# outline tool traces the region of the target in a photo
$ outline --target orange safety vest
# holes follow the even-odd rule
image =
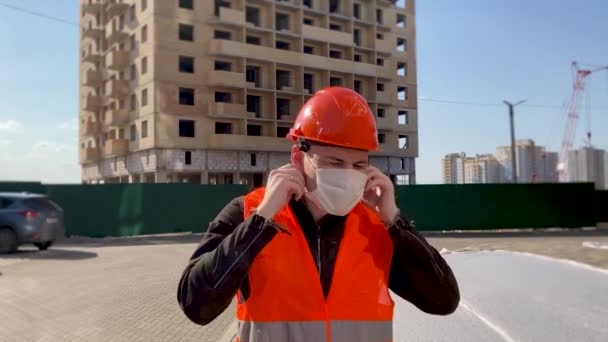
[[[249,270],[250,295],[245,302],[237,292],[237,314],[238,324],[237,341],[242,342],[351,342],[392,341],[392,324],[394,303],[389,293],[388,284],[393,247],[392,241],[384,225],[375,213],[360,202],[347,217],[343,238],[340,245],[329,293],[325,300],[317,269],[304,234],[289,206],[285,206],[273,219],[292,234],[278,233],[254,260]],[[263,200],[264,188],[253,191],[244,197],[244,214],[246,219]]]

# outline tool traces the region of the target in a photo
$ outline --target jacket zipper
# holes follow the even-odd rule
[[[321,270],[322,272],[321,265],[321,260],[320,256],[321,250],[321,238],[320,225],[317,225],[317,251],[316,255],[317,257],[316,259],[320,281],[321,279]]]

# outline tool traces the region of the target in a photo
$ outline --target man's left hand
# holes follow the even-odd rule
[[[377,212],[381,219],[386,223],[392,222],[398,214],[399,211],[395,201],[395,190],[391,179],[375,167],[370,165],[364,172],[368,176],[368,180],[363,195],[363,200],[366,205]]]

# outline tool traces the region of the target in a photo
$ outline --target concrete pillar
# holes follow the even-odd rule
[[[138,175],[139,179],[139,183],[145,183],[145,173],[141,173],[143,174]]]
[[[235,172],[233,175],[233,184],[240,184],[241,177],[240,176],[240,172]]]
[[[131,184],[136,183],[135,179],[134,179],[136,176],[129,174],[128,177],[128,183]]]
[[[200,175],[201,179],[201,184],[208,184],[208,178],[209,174],[208,171],[202,171]]]
[[[413,173],[409,175],[409,185],[415,185],[416,183],[416,177],[414,173]]]
[[[166,171],[156,171],[155,176],[155,183],[166,183],[170,182]]]

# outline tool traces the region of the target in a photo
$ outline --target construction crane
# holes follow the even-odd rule
[[[593,73],[603,70],[608,70],[608,66],[604,66],[596,69],[581,69],[576,61],[572,63],[573,79],[573,88],[571,96],[567,106],[567,118],[558,159],[557,170],[558,176],[560,181],[568,181],[568,153],[572,148],[576,130],[577,121],[579,114],[585,89],[586,79]],[[588,132],[586,133],[589,143],[591,139],[591,130],[589,126]]]

